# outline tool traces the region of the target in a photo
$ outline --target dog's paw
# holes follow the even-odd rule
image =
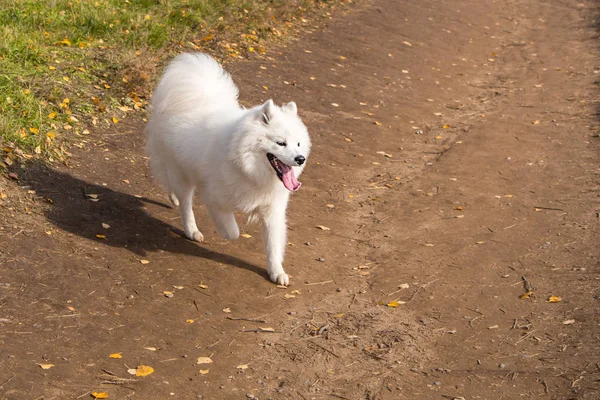
[[[173,205],[177,207],[180,204],[178,199],[174,193],[172,192],[170,193],[169,194],[169,198]]]
[[[204,241],[204,237],[202,233],[200,231],[196,230],[197,231],[191,233],[186,233],[186,237],[190,240],[198,242],[202,242]]]
[[[278,285],[288,286],[289,284],[289,277],[285,272],[281,271],[282,272],[278,272],[270,273],[270,280]]]

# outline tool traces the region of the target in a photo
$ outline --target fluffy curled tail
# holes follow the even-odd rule
[[[181,114],[212,110],[235,106],[239,107],[238,102],[238,90],[230,76],[211,56],[201,53],[186,53],[178,56],[170,62],[160,82],[153,95],[152,102],[152,114]]]

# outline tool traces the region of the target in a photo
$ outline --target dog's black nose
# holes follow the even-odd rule
[[[295,161],[299,166],[303,164],[306,160],[306,158],[304,156],[300,155],[294,158]]]

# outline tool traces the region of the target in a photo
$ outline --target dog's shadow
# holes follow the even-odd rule
[[[184,238],[181,231],[147,213],[144,209],[145,204],[152,204],[167,208],[171,207],[154,200],[118,192],[103,186],[89,183],[41,164],[29,165],[19,182],[28,186],[49,203],[45,213],[48,220],[61,229],[90,240],[102,240],[102,244],[128,249],[139,256],[144,256],[149,252],[160,250],[199,257],[248,270],[268,279],[265,269],[247,262],[239,258],[214,251]],[[97,237],[98,234],[106,236],[106,240]],[[103,228],[102,224],[110,225],[109,229]]]

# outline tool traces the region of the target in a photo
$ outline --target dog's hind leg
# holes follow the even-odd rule
[[[209,212],[216,226],[218,233],[224,238],[230,240],[234,240],[238,238],[240,233],[234,214],[231,212],[227,212],[219,210],[213,207],[209,207]]]
[[[186,237],[191,240],[200,242],[204,240],[204,236],[199,230],[196,224],[192,206],[193,206],[194,186],[186,182],[185,183],[180,181],[178,185],[174,188],[175,198],[179,200],[180,214]]]

